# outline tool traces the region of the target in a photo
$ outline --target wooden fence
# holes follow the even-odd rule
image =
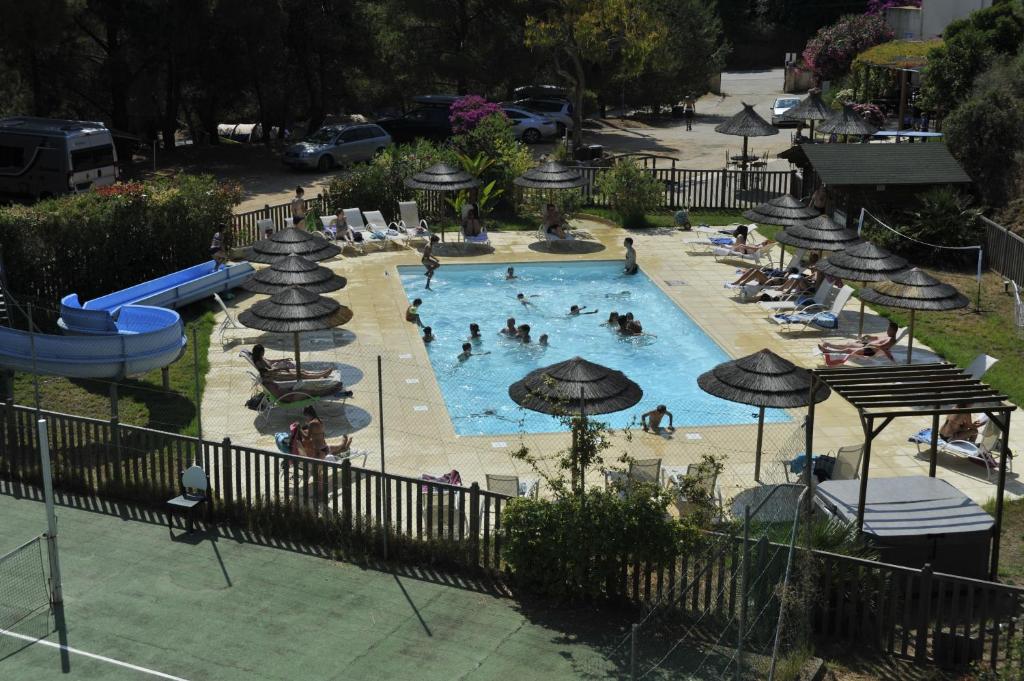
[[[1024,286],[1024,239],[1001,225],[985,217],[981,217],[984,233],[984,247],[987,266],[1007,279],[1015,281],[1019,285]]]
[[[340,529],[343,536],[389,527],[391,537],[416,543],[440,540],[464,567],[498,573],[501,569],[501,518],[509,497],[478,488],[455,486],[355,467],[349,462],[335,463],[235,445],[228,439],[216,442],[85,417],[42,411],[48,426],[55,487],[159,505],[178,492],[180,472],[195,461],[209,473],[213,494],[211,511],[226,518],[251,519],[270,508],[314,529],[321,524]],[[971,661],[1023,671],[1018,618],[1024,606],[1024,588],[889,564],[815,550],[796,561],[797,578],[818,639],[866,646],[885,654],[959,666]],[[716,534],[703,550],[658,563],[622,560],[618,576],[608,578],[607,593],[638,605],[674,612],[685,619],[733,627],[744,601],[741,589],[742,555],[748,556],[747,612],[769,612],[749,635],[752,647],[769,645],[778,608],[776,586],[782,580],[788,547],[762,540],[745,545],[741,537]],[[35,409],[5,402],[0,423],[0,477],[38,484],[40,479]]]
[[[660,207],[669,209],[686,208],[695,210],[708,209],[741,210],[748,209],[778,196],[799,191],[798,178],[795,171],[740,170],[698,170],[678,169],[673,166],[658,168],[654,163],[643,166],[645,171],[655,176],[664,187]],[[262,209],[234,214],[232,221],[232,233],[230,242],[233,247],[243,247],[263,237],[256,224],[262,220],[270,220],[275,230],[283,227],[291,221],[290,202],[272,205],[267,204]],[[583,190],[585,206],[608,207],[608,198],[596,190],[595,178],[607,168],[582,166],[578,168],[587,180]],[[419,209],[424,215],[437,213],[445,207],[438,195],[427,194]],[[323,212],[336,209],[326,194],[321,194],[307,200],[308,207]],[[388,216],[387,207],[381,207]]]

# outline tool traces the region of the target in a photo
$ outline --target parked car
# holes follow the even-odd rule
[[[388,132],[396,144],[410,142],[417,138],[423,138],[435,141],[443,141],[451,137],[452,131],[449,119],[449,109],[443,106],[424,106],[413,110],[402,116],[393,118],[382,119],[378,121],[378,125]]]
[[[785,124],[796,124],[796,122],[784,117],[786,112],[800,104],[800,98],[785,97],[775,98],[771,108],[771,125],[778,126]]]
[[[377,124],[363,124],[361,125],[333,125],[323,127],[306,139],[287,148],[283,158],[284,163],[295,168],[316,168],[324,172],[336,166],[370,160],[392,143],[391,136]]]
[[[503,111],[513,124],[513,131],[516,137],[529,144],[538,142],[545,138],[555,137],[558,133],[558,128],[554,120],[538,113],[518,107],[503,106]]]
[[[567,131],[571,132],[574,126],[573,117],[573,105],[565,99],[551,98],[530,98],[516,101],[512,103],[521,108],[536,112],[555,121],[558,135],[563,136]]]

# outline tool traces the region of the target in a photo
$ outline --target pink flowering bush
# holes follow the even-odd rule
[[[818,81],[832,80],[841,76],[848,72],[855,57],[861,52],[873,46],[893,39],[894,35],[891,29],[880,15],[845,15],[834,24],[822,28],[808,42],[803,53],[803,59]]]
[[[879,128],[883,127],[886,121],[885,115],[877,105],[869,103],[851,103],[851,108],[869,123],[874,126]]]
[[[478,95],[467,95],[453,102],[451,106],[449,118],[454,134],[462,134],[470,132],[484,119],[493,114],[505,116],[499,104],[489,101]]]
[[[868,0],[866,13],[874,15],[881,14],[884,10],[896,7],[921,7],[921,0]]]

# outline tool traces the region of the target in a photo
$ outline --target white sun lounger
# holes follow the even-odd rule
[[[717,261],[723,258],[731,258],[745,260],[752,260],[754,263],[759,264],[762,256],[769,252],[776,244],[772,241],[765,241],[755,245],[747,243],[746,246],[755,248],[751,253],[744,250],[734,250],[733,246],[727,247],[717,246],[712,248],[712,253]]]
[[[419,217],[418,204],[414,201],[398,201],[400,219],[397,223],[393,223],[395,227],[404,233],[409,241],[416,240],[428,241],[431,235],[427,221]]]
[[[363,211],[368,227],[375,236],[382,236],[386,240],[408,248],[409,246],[407,238],[404,233],[393,227],[390,227],[380,211]]]
[[[993,473],[998,471],[1000,440],[1002,432],[990,418],[982,431],[982,442],[978,444],[963,440],[952,440],[948,441],[939,436],[938,441],[938,451],[964,457],[973,463],[985,466],[987,479],[991,480]],[[915,443],[920,454],[922,447],[931,447],[932,428],[925,428],[911,436],[908,441]],[[1007,458],[1007,469],[1012,470],[1012,460]]]
[[[790,331],[792,326],[801,326],[800,330],[806,330],[812,325],[821,329],[835,330],[839,328],[840,315],[853,293],[853,289],[848,286],[843,286],[828,309],[825,305],[811,304],[795,312],[773,314],[769,319],[773,322],[784,326],[786,331]]]

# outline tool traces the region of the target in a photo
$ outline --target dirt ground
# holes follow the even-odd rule
[[[702,169],[722,168],[727,155],[739,154],[743,139],[715,133],[714,127],[741,109],[742,102],[750,104],[766,119],[770,118],[770,105],[782,92],[782,69],[723,73],[722,82],[723,95],[707,94],[697,102],[697,115],[691,131],[685,130],[685,121],[664,117],[648,121],[614,118],[595,121],[596,127],[586,129],[583,143],[602,145],[607,153],[616,154],[630,152],[662,155],[677,159],[679,167]],[[172,153],[156,151],[156,173],[182,172],[211,173],[220,178],[238,182],[243,189],[243,199],[237,211],[255,210],[266,204],[283,203],[291,197],[297,184],[303,186],[307,195],[316,195],[340,170],[323,173],[316,171],[295,171],[281,164],[281,147],[266,148],[261,145],[224,144],[213,147],[180,147]],[[769,158],[769,167],[786,168],[789,164],[773,157],[790,145],[791,129],[783,129],[775,136],[751,139],[748,152]],[[153,156],[144,153],[127,172],[133,177],[145,178],[154,174]],[[531,146],[537,158],[552,152],[555,143],[550,142]]]

